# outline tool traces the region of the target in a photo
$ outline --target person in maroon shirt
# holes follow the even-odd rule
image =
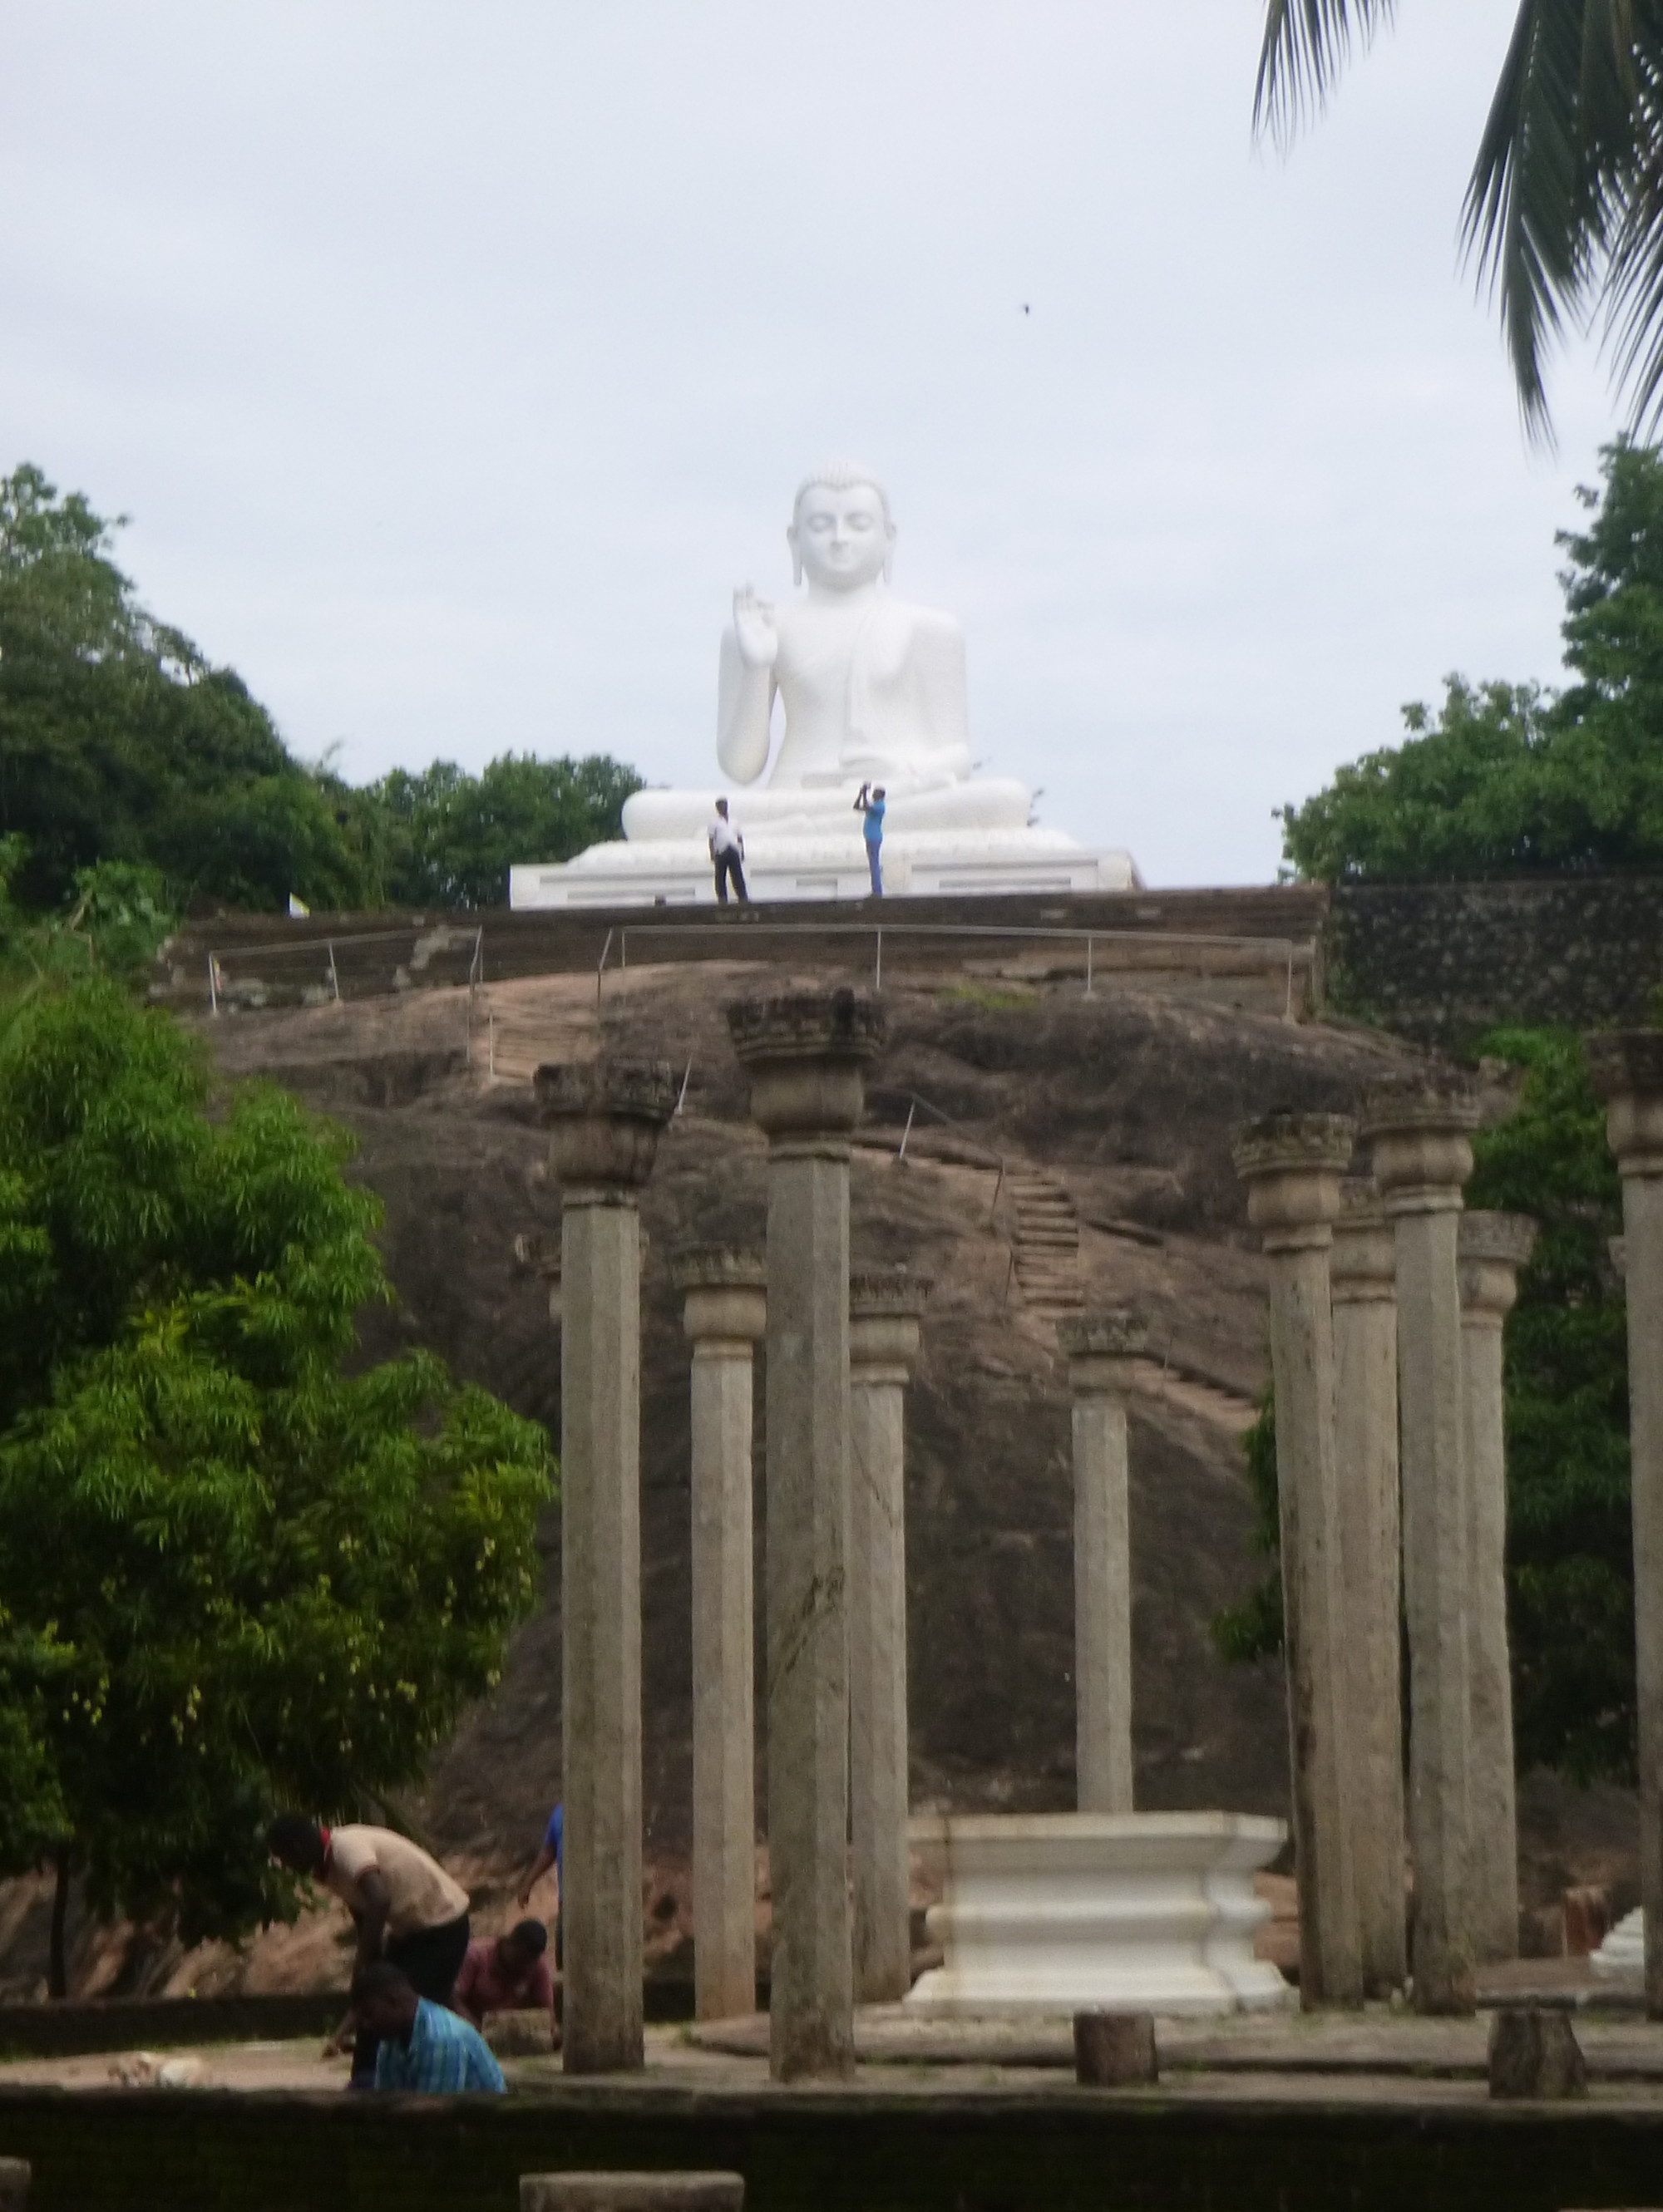
[[[488,2014],[508,2010],[541,2009],[553,2015],[554,1989],[545,1956],[548,1937],[543,1923],[527,1918],[498,1938],[480,1937],[470,1942],[451,1997],[452,2008],[478,2027]]]

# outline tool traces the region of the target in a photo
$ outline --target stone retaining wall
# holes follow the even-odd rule
[[[1363,1015],[1420,1042],[1459,1051],[1488,1029],[1504,1023],[1583,1028],[1645,1023],[1663,977],[1663,876],[1600,878],[1567,878],[1460,883],[1340,884],[1333,890],[1326,935],[1328,995],[1331,1011]]]
[[[513,2212],[521,2173],[583,2168],[734,2169],[745,2174],[746,2212],[795,2212],[841,2204],[900,2212],[1098,2212],[1107,2203],[1177,2212],[1561,2212],[1567,2205],[1654,2203],[1663,2159],[1663,2115],[1642,2105],[1488,2106],[1341,2086],[1324,2102],[1113,2094],[1069,2087],[826,2093],[649,2091],[616,2081],[499,2100],[229,2096],[155,2090],[101,2094],[0,2090],[0,2154],[33,2162],[32,2212],[296,2212],[296,2207],[348,2206],[367,2212]]]

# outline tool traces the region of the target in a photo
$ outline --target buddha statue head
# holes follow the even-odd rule
[[[890,577],[896,533],[886,491],[871,471],[848,462],[833,462],[811,472],[799,487],[787,536],[792,555],[794,581],[801,585],[806,574],[812,586],[838,593],[851,591]]]

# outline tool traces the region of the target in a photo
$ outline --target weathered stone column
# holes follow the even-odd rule
[[[563,1205],[562,1433],[561,1437],[564,2016],[563,2068],[576,2074],[635,2069],[643,2064],[643,1991],[641,1646],[639,1503],[639,1227],[637,1192],[650,1174],[660,1130],[670,1116],[676,1090],[668,1066],[600,1063],[539,1067],[533,1087],[540,1116],[550,1132],[550,1171],[561,1188]]]
[[[849,1164],[850,1136],[863,1107],[863,1068],[881,1041],[881,1011],[869,1000],[847,989],[741,1001],[728,1011],[736,1054],[752,1078],[752,1113],[770,1138],[767,1249],[766,1549],[768,1823],[773,1905],[771,2069],[777,2080],[848,2074],[853,2068],[851,1936],[847,1873],[849,1731],[846,1565],[849,1485]]]
[[[899,2001],[911,1987],[908,1733],[903,1394],[918,1356],[921,1316],[930,1284],[902,1267],[859,1270],[850,1277],[850,1486],[849,1589],[850,1826],[853,1865],[853,1966],[855,1997],[861,2002]]]
[[[696,2016],[701,2020],[749,2014],[756,2005],[752,1522],[753,1346],[765,1330],[764,1267],[760,1256],[720,1247],[684,1252],[673,1268],[675,1285],[685,1296],[684,1328],[691,1344],[691,1540],[693,1704],[693,1896]]]
[[[1462,1214],[1457,1237],[1465,1414],[1465,1468],[1467,1488],[1470,1871],[1475,1958],[1482,1964],[1516,1958],[1520,1948],[1515,1773],[1505,1568],[1507,1487],[1504,1423],[1503,1324],[1516,1299],[1518,1272],[1529,1258],[1537,1225],[1526,1217],[1480,1210]]]
[[[1334,1358],[1329,1257],[1341,1177],[1351,1155],[1355,1127],[1346,1116],[1322,1114],[1274,1114],[1240,1131],[1234,1153],[1237,1171],[1248,1184],[1250,1221],[1263,1232],[1269,1263],[1290,1751],[1301,1928],[1301,2006],[1361,2004],[1363,1984],[1354,1864],[1350,1757],[1343,1692],[1347,1625],[1343,1615],[1334,1424]]]
[[[1343,1188],[1331,1258],[1335,1361],[1335,1432],[1342,1588],[1343,1591],[1346,1727],[1352,1753],[1353,1850],[1365,1990],[1374,1996],[1401,1988],[1407,1978],[1403,1722],[1400,1682],[1401,1581],[1395,1251],[1393,1233],[1371,1183],[1353,1182]]]
[[[1477,1108],[1467,1087],[1457,1080],[1415,1076],[1380,1085],[1370,1093],[1363,1127],[1373,1146],[1375,1179],[1393,1224],[1397,1276],[1402,1504],[1410,1705],[1410,1829],[1416,1887],[1412,1962],[1415,2005],[1423,2014],[1466,2013],[1474,2009],[1474,1937],[1470,1874],[1468,1778],[1470,1741],[1466,1618],[1468,1595],[1465,1413],[1456,1243],[1462,1188],[1473,1164],[1468,1135],[1477,1121]]]
[[[1622,1176],[1624,1224],[1623,1269],[1627,1310],[1641,1832],[1641,1888],[1645,1933],[1645,1985],[1648,2013],[1663,2018],[1663,1033],[1619,1032],[1587,1038],[1584,1044],[1596,1086],[1607,1102],[1608,1136]]]
[[[1129,1813],[1135,1808],[1132,1735],[1132,1657],[1127,1406],[1135,1357],[1143,1349],[1143,1330],[1131,1313],[1119,1310],[1066,1317],[1058,1324],[1058,1344],[1068,1361],[1072,1401],[1075,1623],[1076,1803],[1081,1812]]]

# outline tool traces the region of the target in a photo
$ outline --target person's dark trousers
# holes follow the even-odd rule
[[[880,841],[874,839],[868,841],[867,847],[872,894],[878,896],[883,896],[880,860]]]
[[[720,903],[728,903],[728,883],[730,878],[738,901],[742,903],[749,902],[741,865],[737,854],[727,853],[718,856],[715,864],[715,879],[716,896]]]
[[[466,1913],[454,1921],[386,1942],[382,1956],[403,1972],[418,1996],[448,2008],[469,1942],[469,1917]],[[355,2042],[350,2082],[353,2087],[372,2087],[380,2039],[361,2026]]]

